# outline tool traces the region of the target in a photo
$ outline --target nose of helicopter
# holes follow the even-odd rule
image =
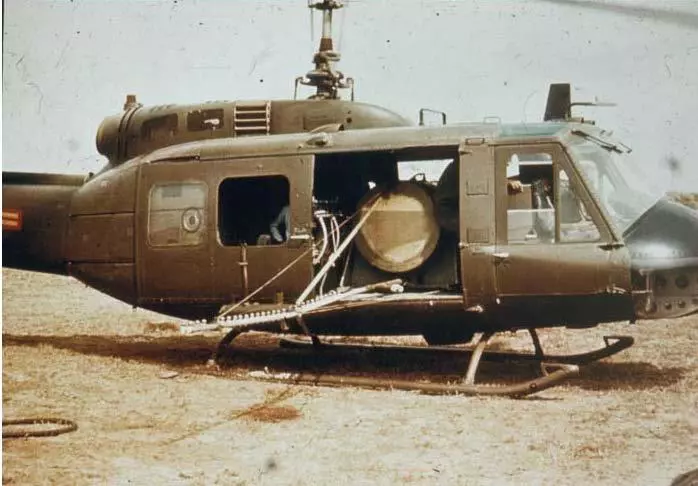
[[[633,282],[633,288],[636,298],[635,308],[637,317],[643,319],[654,319],[679,317],[698,312],[698,211],[667,199],[661,199],[627,230],[624,237],[630,251]]]

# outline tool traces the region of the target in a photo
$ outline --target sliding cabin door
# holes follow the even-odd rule
[[[286,156],[278,157],[225,160],[215,163],[215,184],[212,189],[215,200],[213,224],[215,235],[211,256],[215,265],[213,279],[214,294],[217,299],[227,303],[236,302],[255,292],[253,300],[265,302],[289,302],[299,295],[312,278],[312,216],[311,212],[313,161],[312,156]]]

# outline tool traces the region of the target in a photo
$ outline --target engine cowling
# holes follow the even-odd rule
[[[191,105],[169,105],[145,107],[135,101],[135,97],[129,97],[122,113],[105,118],[98,128],[96,139],[97,151],[108,158],[111,165],[115,166],[132,158],[166,146],[208,139],[307,132],[323,126],[339,124],[344,130],[371,128],[379,128],[411,125],[409,120],[387,109],[369,104],[343,100],[294,100],[220,101]]]

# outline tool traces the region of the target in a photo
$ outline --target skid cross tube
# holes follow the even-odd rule
[[[489,341],[494,334],[495,333],[487,332],[481,335],[475,348],[472,353],[465,377],[463,383],[464,385],[469,386],[474,385],[475,377],[480,360],[485,349]]]

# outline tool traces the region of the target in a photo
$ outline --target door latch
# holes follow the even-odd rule
[[[297,234],[293,234],[289,237],[288,242],[288,248],[299,248],[303,246],[307,242],[312,240],[312,235],[305,233],[301,233]]]
[[[509,256],[510,256],[508,252],[496,252],[492,254],[493,256],[495,265],[496,265],[509,262]]]

